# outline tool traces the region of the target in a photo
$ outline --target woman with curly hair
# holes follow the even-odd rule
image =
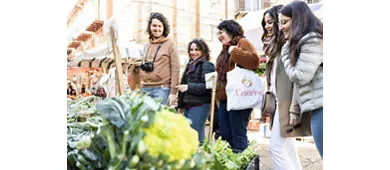
[[[208,73],[214,72],[215,68],[213,63],[209,62],[210,56],[210,52],[209,48],[205,42],[201,39],[193,39],[188,45],[188,54],[190,59],[183,73],[181,81],[177,88],[179,91],[179,99],[178,104],[179,112],[183,112],[181,111],[184,110],[184,116],[192,121],[191,126],[194,129],[198,132],[198,138],[201,145],[204,141],[205,133],[205,123],[209,115],[210,110],[211,94],[211,90],[206,88],[205,75]]]
[[[217,86],[216,95],[219,106],[218,112],[219,116],[219,131],[222,139],[227,141],[231,146],[234,152],[241,152],[246,149],[248,145],[247,130],[247,126],[252,109],[238,110],[233,110],[227,111],[227,97],[225,89],[227,81],[226,77],[226,73],[234,69],[236,64],[239,67],[245,68],[251,70],[256,70],[259,65],[259,59],[255,47],[244,37],[242,28],[235,20],[226,20],[221,22],[218,26],[219,31],[217,35],[218,39],[222,44],[223,48],[216,62],[217,78]]]

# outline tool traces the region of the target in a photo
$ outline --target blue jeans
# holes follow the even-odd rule
[[[312,133],[315,143],[317,149],[320,154],[321,157],[323,157],[323,108],[319,108],[321,109],[317,109],[312,112],[311,125],[311,129]]]
[[[223,140],[227,141],[230,145],[235,153],[241,152],[247,148],[248,147],[247,128],[250,115],[252,111],[252,109],[239,110],[230,110],[229,113],[226,109],[226,102],[220,102],[219,111],[218,109],[219,119],[219,128],[220,136],[221,136]]]
[[[167,105],[168,99],[170,92],[170,88],[166,87],[162,87],[155,88],[149,87],[146,87],[142,88],[142,94],[148,94],[153,98],[161,102],[161,104],[166,105]]]
[[[184,109],[184,116],[191,120],[192,121],[191,126],[192,128],[198,132],[198,139],[201,145],[202,144],[203,144],[205,136],[205,123],[209,115],[210,109],[210,103],[205,103],[205,104],[187,109]]]

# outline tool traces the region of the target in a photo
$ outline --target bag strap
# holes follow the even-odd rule
[[[267,71],[266,72],[267,89],[267,92],[271,92],[271,88],[270,90],[271,84],[271,73],[274,66],[274,65],[273,61],[274,62],[276,58],[271,62],[267,64],[270,64],[270,69]]]
[[[154,56],[153,63],[154,63],[157,55],[162,45],[163,44],[159,44],[159,45],[156,52]]]
[[[153,59],[153,63],[154,63],[157,55],[162,45],[162,43],[160,43],[155,54]],[[146,60],[146,59],[148,56],[150,50],[150,46],[149,49],[148,49],[143,61],[144,64]]]
[[[272,71],[268,71],[266,76],[267,86],[267,91],[270,91],[271,82],[270,77],[271,74],[269,73]]]

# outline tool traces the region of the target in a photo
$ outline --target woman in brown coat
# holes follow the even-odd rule
[[[266,67],[267,84],[270,84],[270,89],[267,89],[275,95],[276,103],[276,108],[275,113],[269,113],[271,118],[271,130],[270,151],[274,164],[274,168],[277,170],[300,170],[302,169],[295,144],[295,137],[300,136],[311,136],[310,125],[310,114],[304,114],[304,117],[300,118],[300,109],[295,96],[295,90],[293,84],[287,76],[282,63],[280,53],[285,41],[283,34],[278,27],[278,11],[282,8],[282,5],[275,6],[268,10],[266,12],[263,19],[265,24],[264,29],[264,33],[268,33],[268,35],[272,35],[273,37],[270,43],[264,53],[270,57]]]
[[[220,23],[217,28],[219,29],[218,36],[218,40],[223,44],[223,48],[217,59],[216,70],[218,75],[216,95],[219,105],[218,113],[219,115],[218,121],[220,134],[223,140],[227,141],[231,146],[234,152],[241,152],[248,147],[247,128],[249,119],[252,109],[234,110],[227,111],[227,98],[225,89],[227,81],[226,73],[234,69],[236,64],[240,67],[250,70],[254,70],[258,68],[259,64],[259,58],[254,47],[243,35],[244,33],[242,28],[235,20],[225,20]]]

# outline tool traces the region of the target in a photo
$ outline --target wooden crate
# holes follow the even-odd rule
[[[73,48],[77,49],[81,44],[81,42],[77,41],[72,41],[68,46],[68,48]]]
[[[103,26],[104,22],[103,20],[95,20],[94,22],[87,27],[86,31],[92,32],[96,32]]]
[[[251,131],[259,131],[260,129],[260,121],[258,120],[250,120],[248,123],[248,130]]]
[[[259,155],[256,155],[251,161],[245,170],[260,170],[260,162],[259,158],[260,159]]]
[[[91,37],[92,39],[93,33],[89,32],[83,32],[85,33],[82,33],[74,40],[79,41],[83,41],[84,42],[90,39]]]

